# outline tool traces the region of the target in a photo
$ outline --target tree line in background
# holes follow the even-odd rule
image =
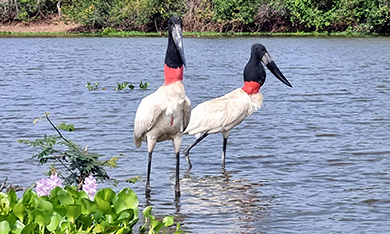
[[[0,0],[0,22],[4,23],[21,22],[29,22],[55,15],[66,22],[75,22],[81,24],[83,30],[101,30],[107,28],[113,28],[117,30],[152,32],[166,31],[167,26],[167,20],[173,13],[184,17],[184,31],[211,32],[294,32],[298,31],[311,32],[341,32],[346,31],[366,33],[390,33],[390,0],[257,0],[126,0]]]

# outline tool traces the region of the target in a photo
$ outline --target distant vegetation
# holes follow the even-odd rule
[[[179,0],[175,1],[169,0],[0,0],[0,22],[4,23],[17,22],[29,22],[55,14],[59,16],[65,21],[77,22],[82,25],[81,31],[101,31],[105,30],[122,31],[161,32],[165,31],[168,17],[172,14],[178,14],[184,17],[184,30],[196,32],[343,32],[376,33],[390,33],[390,0],[260,0],[256,1],[238,0]]]

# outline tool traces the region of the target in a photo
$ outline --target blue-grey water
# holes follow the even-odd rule
[[[292,84],[292,89],[279,82],[268,70],[266,84],[261,88],[264,98],[263,107],[234,129],[228,142],[226,172],[222,172],[220,166],[222,139],[220,134],[209,136],[191,151],[193,169],[187,174],[184,156],[181,161],[181,182],[182,196],[178,202],[174,201],[175,159],[171,142],[158,143],[153,157],[151,178],[152,194],[147,202],[144,196],[144,184],[146,176],[147,152],[146,145],[135,150],[132,137],[133,122],[136,109],[141,99],[158,88],[163,82],[163,64],[167,42],[167,38],[0,38],[0,180],[7,178],[14,185],[28,186],[46,174],[49,166],[39,166],[37,160],[32,158],[37,150],[18,143],[18,139],[34,139],[57,134],[44,118],[33,124],[34,119],[49,111],[53,123],[73,123],[77,129],[73,132],[64,132],[65,137],[83,146],[88,145],[88,151],[104,154],[106,158],[125,154],[118,159],[118,169],[108,169],[110,176],[122,180],[139,175],[144,180],[135,184],[119,184],[116,190],[128,186],[138,193],[141,208],[151,204],[156,216],[174,215],[186,233],[383,233],[390,231],[390,37],[318,37],[247,37],[243,38],[183,38],[188,65],[184,72],[184,83],[193,107],[203,101],[220,96],[243,85],[242,72],[249,57],[251,44],[258,42],[263,43],[280,69]],[[151,84],[147,90],[115,91],[116,83],[125,81],[138,85],[141,80]],[[99,83],[99,90],[87,91],[86,82]],[[196,138],[184,135],[182,148],[187,146]],[[113,186],[109,182],[99,187]]]

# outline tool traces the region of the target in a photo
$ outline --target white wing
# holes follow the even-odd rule
[[[219,98],[207,101],[200,104],[192,110],[190,122],[185,132],[192,135],[200,133],[215,133],[219,132],[223,130],[230,130],[235,126],[240,123],[248,116],[250,107],[250,97],[244,92],[241,89],[237,89]]]
[[[155,123],[161,114],[166,110],[166,106],[161,105],[163,98],[159,97],[161,94],[158,89],[157,91],[142,99],[140,103],[136,112],[134,123],[134,142],[136,147],[139,148],[141,145],[141,141],[144,134],[153,127]]]
[[[183,128],[186,129],[189,123],[191,114],[191,103],[190,99],[186,96],[185,95],[185,99],[183,107],[184,108],[183,113],[184,111],[183,120]]]

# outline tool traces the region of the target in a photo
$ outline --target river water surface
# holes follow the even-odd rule
[[[63,133],[67,138],[81,145],[88,145],[89,151],[103,154],[109,157],[124,154],[118,161],[118,168],[109,170],[110,176],[121,180],[139,175],[144,181],[133,184],[120,183],[116,190],[126,186],[132,188],[139,196],[141,208],[151,204],[156,216],[174,215],[186,233],[383,233],[390,231],[390,38],[382,37],[347,38],[343,37],[310,38],[283,37],[247,37],[243,38],[183,38],[188,66],[184,72],[184,83],[193,107],[201,102],[227,93],[243,84],[242,71],[249,58],[251,44],[259,42],[263,43],[280,69],[292,84],[292,89],[280,82],[267,70],[267,80],[261,90],[264,96],[263,107],[234,129],[228,141],[226,171],[221,171],[220,164],[222,138],[220,134],[209,136],[191,151],[193,169],[186,173],[186,163],[183,156],[181,162],[181,183],[182,195],[179,201],[174,201],[175,159],[171,141],[157,144],[153,158],[151,180],[152,192],[150,200],[146,201],[144,193],[147,159],[146,145],[135,150],[132,137],[133,122],[136,109],[141,99],[158,88],[163,82],[163,64],[167,42],[167,38],[0,38],[0,180],[7,178],[12,184],[26,187],[43,176],[47,169],[32,158],[37,150],[17,143],[18,139],[34,139],[57,134],[44,119],[33,124],[34,119],[49,111],[51,119],[57,124],[63,122],[75,124],[76,131]],[[115,91],[116,83],[125,81],[138,85],[141,80],[151,84],[147,90]],[[99,89],[91,92],[85,86],[86,82],[99,83]],[[196,138],[184,135],[182,148],[187,146]]]

